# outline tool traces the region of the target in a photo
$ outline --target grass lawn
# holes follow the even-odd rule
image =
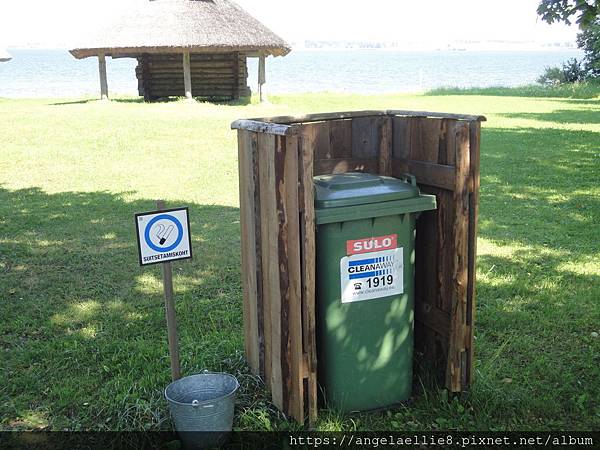
[[[111,102],[55,100],[0,100],[0,327],[0,430],[23,429],[80,430],[157,430],[171,427],[162,391],[170,379],[160,268],[138,268],[133,213],[154,209],[154,199],[163,198],[171,206],[190,205],[195,260],[174,265],[183,373],[188,375],[206,368],[236,373],[243,384],[234,426],[251,430],[283,430],[297,427],[277,412],[255,378],[248,375],[243,358],[239,242],[238,191],[236,135],[228,126],[236,118],[341,110],[394,108],[486,114],[482,143],[482,173],[477,296],[476,381],[468,398],[448,401],[444,390],[432,387],[409,405],[385,412],[341,417],[322,410],[317,427],[322,430],[587,430],[600,428],[600,337],[600,283],[600,91],[582,98],[517,97],[527,91],[438,91],[433,95],[289,95],[271,98],[272,105],[218,105],[180,102],[145,104],[129,98]]]

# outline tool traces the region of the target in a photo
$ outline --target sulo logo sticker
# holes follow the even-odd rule
[[[365,253],[388,250],[397,248],[397,234],[367,238],[356,240],[351,240],[347,241],[347,255],[351,255]]]

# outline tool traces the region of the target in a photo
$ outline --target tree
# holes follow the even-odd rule
[[[574,15],[577,23],[581,28],[584,29],[594,24],[600,17],[600,0],[541,0],[537,10],[538,15],[545,21],[549,23],[559,22],[563,22],[570,25]]]
[[[565,75],[563,80],[558,80],[561,68],[551,68],[538,80],[543,83],[556,83],[567,82],[571,79],[580,79],[579,74],[584,79],[600,78],[600,0],[541,0],[537,10],[542,19],[548,23],[563,22],[570,25],[574,17],[581,30],[577,37],[577,46],[583,50],[585,55],[582,61],[571,60],[563,64],[561,76]]]

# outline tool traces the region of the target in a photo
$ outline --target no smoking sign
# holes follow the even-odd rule
[[[139,253],[139,261],[141,266],[192,258],[192,250],[191,246],[188,208],[174,209],[136,214],[135,218]]]

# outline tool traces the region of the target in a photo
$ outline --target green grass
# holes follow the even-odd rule
[[[239,227],[236,135],[228,126],[236,118],[338,110],[391,108],[459,112],[488,115],[483,129],[481,201],[477,296],[476,381],[468,398],[448,400],[444,390],[431,387],[406,406],[383,412],[342,417],[322,410],[317,427],[322,430],[480,430],[599,429],[600,423],[600,340],[591,334],[600,330],[600,99],[597,92],[586,99],[526,96],[518,91],[447,92],[443,95],[395,95],[375,96],[312,94],[271,97],[272,105],[215,105],[178,102],[146,104],[127,99],[112,102],[48,100],[0,100],[0,293],[0,429],[135,430],[169,429],[170,425],[162,392],[170,377],[160,273],[158,268],[138,268],[132,214],[154,208],[154,199],[165,199],[170,206],[190,205],[195,260],[174,265],[183,373],[190,374],[205,368],[235,373],[243,384],[234,426],[254,430],[279,430],[297,427],[274,409],[257,379],[250,375],[244,365],[239,260]]]

